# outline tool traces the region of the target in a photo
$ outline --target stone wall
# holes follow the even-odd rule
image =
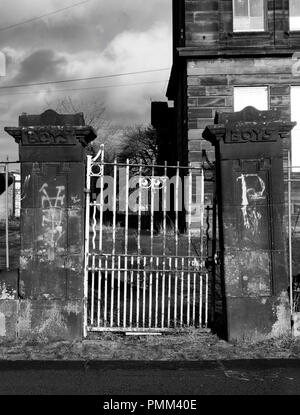
[[[83,297],[84,273],[84,214],[85,200],[84,196],[86,145],[96,137],[92,128],[85,126],[82,114],[68,115],[61,115],[50,109],[43,114],[34,116],[21,115],[18,127],[8,127],[4,130],[14,137],[19,146],[21,166],[21,182],[22,192],[20,226],[21,238],[20,260],[19,269],[0,272],[0,340],[30,339],[39,340],[69,340],[82,339],[84,302]]]
[[[290,120],[290,85],[299,84],[299,79],[292,76],[291,71],[292,63],[290,59],[284,58],[255,58],[223,59],[208,60],[202,59],[187,61],[187,71],[188,75],[187,80],[188,85],[187,89],[188,103],[188,124],[189,128],[188,135],[189,158],[190,162],[199,161],[202,149],[207,149],[211,158],[213,158],[214,154],[209,144],[202,141],[202,133],[207,125],[213,124],[216,113],[233,112],[234,107],[233,96],[234,86],[267,86],[269,89],[269,105],[271,110],[276,110],[278,114],[278,119],[286,120]],[[285,149],[289,149],[289,143],[285,142]]]
[[[249,33],[233,33],[233,11],[232,0],[185,0],[185,46],[190,47],[199,47],[204,50],[214,50],[215,53],[226,48],[231,48],[240,49],[245,47],[255,49],[279,47],[277,48],[298,48],[300,35],[299,32],[289,32],[289,2],[286,0],[266,0],[266,6],[267,10],[266,15],[267,26],[265,32],[252,33],[253,42],[249,42]]]

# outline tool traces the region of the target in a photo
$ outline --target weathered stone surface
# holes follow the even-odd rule
[[[274,297],[269,297],[253,298],[249,297],[241,298],[227,298],[228,321],[230,321],[230,338],[235,339],[256,341],[274,337],[279,337],[283,335],[287,335],[291,333],[290,324],[290,317],[288,299],[283,293],[282,298],[279,295],[279,300],[274,302]]]
[[[17,336],[17,331],[18,309],[18,301],[13,299],[0,299],[0,340],[5,340],[9,341],[16,340]]]
[[[269,251],[239,250],[228,250],[225,252],[224,265],[224,269],[226,277],[226,284],[228,295],[228,297],[252,297],[256,298],[260,297],[271,296],[271,291],[270,270],[272,259]]]
[[[84,157],[84,148],[97,137],[92,127],[84,125],[83,114],[67,115],[57,114],[54,110],[49,110],[40,115],[24,115],[19,118],[19,127],[5,127],[5,131],[9,134],[14,137],[20,148],[20,162],[47,162],[82,161]]]
[[[276,112],[266,111],[260,112],[251,106],[240,112],[231,114],[221,114],[216,118],[217,124],[207,127],[202,136],[214,145],[216,153],[219,211],[219,223],[221,227],[221,247],[222,269],[224,275],[226,298],[228,338],[261,337],[268,335],[281,335],[291,330],[288,296],[288,269],[286,259],[286,251],[284,219],[284,202],[283,157],[282,143],[296,123],[280,121]]]
[[[18,338],[21,340],[32,340],[36,339],[40,341],[74,340],[78,340],[82,338],[82,331],[83,327],[82,323],[83,313],[83,301],[74,301],[22,300],[20,304],[18,327]]]
[[[19,144],[20,159],[22,164],[21,179],[23,196],[21,203],[21,243],[20,272],[17,289],[20,300],[18,320],[18,335],[20,339],[43,337],[50,340],[59,339],[78,339],[82,337],[83,319],[83,284],[84,202],[85,164],[86,153],[84,148],[97,136],[92,128],[84,125],[83,114],[63,115],[49,110],[40,115],[24,115],[20,117],[20,126],[15,128],[5,128],[7,132],[12,135]],[[7,291],[6,285],[1,292],[7,296]]]

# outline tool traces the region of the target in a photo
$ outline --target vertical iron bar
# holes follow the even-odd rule
[[[138,268],[137,275],[137,291],[136,298],[137,296],[136,307],[136,326],[138,329],[139,325],[140,307],[140,256],[138,256],[137,259],[137,270]]]
[[[176,176],[175,203],[175,284],[174,305],[174,326],[177,327],[177,297],[178,291],[177,293],[178,287],[178,236],[179,208],[178,200],[179,192],[179,162],[177,162],[176,172]]]
[[[151,198],[150,211],[151,209],[150,218],[150,268],[151,272],[150,270],[149,295],[149,328],[151,327],[152,313],[152,295],[153,273],[152,274],[153,267],[153,249],[154,227],[154,205],[155,183],[155,177],[154,162],[152,163],[151,176],[151,185],[150,189],[151,193]],[[156,272],[156,279],[158,278],[158,274]],[[157,291],[156,294],[157,296]]]
[[[158,273],[156,273],[156,277],[155,292],[155,328],[159,327],[158,326],[158,299],[159,283],[159,277]]]
[[[175,277],[174,294],[174,328],[178,327],[177,326],[177,304],[178,286],[178,257],[175,257]]]
[[[196,324],[196,287],[197,289],[196,284],[197,284],[196,273],[194,273],[193,276],[193,308],[192,317],[193,325],[195,328]]]
[[[107,254],[105,257],[105,280],[104,305],[104,324],[106,327],[107,323],[107,319],[108,301],[108,270],[107,272],[108,267],[108,263]]]
[[[102,287],[102,271],[100,270],[98,270],[98,290],[97,307],[97,324],[98,328],[100,325],[101,307],[102,291],[101,293]],[[95,257],[93,254],[93,259],[94,261]],[[94,287],[93,290],[95,289]]]
[[[88,309],[87,311],[88,303],[88,275],[89,253],[89,248],[90,228],[89,224],[90,220],[90,190],[91,176],[90,178],[91,170],[91,163],[92,157],[87,155],[86,181],[85,198],[85,241],[84,264],[84,324],[83,331],[84,339],[87,335],[87,317]]]
[[[114,290],[115,270],[115,266],[116,244],[116,223],[117,201],[117,161],[115,158],[114,162],[113,179],[113,228],[112,233],[113,231],[112,240],[112,262],[111,283],[111,307],[110,326],[113,327],[113,323],[114,301]]]
[[[168,328],[170,328],[170,324],[171,310],[171,270],[172,260],[173,259],[169,258],[169,264],[168,281],[168,318],[167,316],[168,324]]]
[[[203,298],[203,277],[201,272],[200,277],[200,290],[199,307],[199,326],[201,329],[202,325],[202,314]]]
[[[206,273],[206,281],[205,286],[206,284],[205,293],[205,326],[207,329],[208,325],[208,273]]]
[[[96,225],[97,225],[96,214],[97,206],[95,201],[93,204],[93,217],[92,215],[93,223],[92,227],[93,233],[92,243],[93,249],[93,255],[95,255],[96,245],[96,238],[97,234]]]
[[[91,295],[91,323],[92,327],[94,323],[94,313],[95,291],[94,293],[95,289],[95,257],[93,254],[92,259],[92,278]]]
[[[192,167],[190,163],[189,166],[189,170],[188,191],[188,211],[189,209],[188,216],[188,282],[187,303],[187,325],[191,324],[190,323],[190,310],[191,280],[190,268],[191,254],[191,228],[192,206]]]
[[[9,171],[8,173],[9,166],[8,162],[9,160],[7,156],[7,162],[5,166],[5,193],[6,217],[6,266],[7,270],[8,270],[10,266],[9,261],[9,223],[8,219],[9,215],[9,208],[8,189],[8,181]]]
[[[142,164],[140,164],[139,169],[139,196],[138,215],[138,229],[137,242],[138,256],[140,256],[141,252],[141,220],[142,202]]]
[[[184,317],[183,313],[184,309],[184,273],[185,275],[184,268],[185,266],[184,259],[183,257],[181,260],[181,265],[182,269],[181,274],[181,295],[180,312],[180,326],[183,327],[183,321]]]
[[[149,298],[149,327],[151,327],[152,317],[152,298],[153,276],[152,272],[153,268],[153,248],[154,226],[154,208],[155,180],[154,176],[155,172],[154,167],[154,162],[152,163],[151,174],[151,182],[150,193],[151,197],[150,206],[150,256],[150,277]],[[158,277],[157,272],[156,274],[156,280]],[[157,291],[156,294],[157,296]]]
[[[203,247],[204,237],[204,205],[205,201],[204,196],[204,170],[202,166],[201,173],[201,193],[200,212],[200,270],[202,271],[203,265],[204,245]]]
[[[115,290],[114,283],[114,275],[115,261],[115,257],[113,256],[111,260],[111,286],[110,305],[110,327],[112,328],[114,325],[114,294]]]
[[[16,216],[16,177],[14,173],[13,176],[13,183],[12,200],[12,215],[14,219]]]
[[[152,325],[152,307],[153,289],[153,276],[152,272],[153,266],[153,257],[151,254],[150,265],[151,270],[150,274],[149,289],[149,319],[148,324],[150,329]],[[158,274],[156,271],[156,279]]]
[[[133,319],[133,277],[134,259],[132,255],[131,258],[131,263],[130,280],[130,326],[132,329]]]
[[[165,161],[164,164],[164,172],[163,195],[163,289],[165,289],[166,269],[166,236],[167,220],[166,222],[167,214],[167,161]],[[169,329],[170,325],[170,302],[171,298],[170,291],[170,274],[169,272],[168,287],[168,297],[167,308],[168,306],[167,315],[167,326]],[[164,301],[165,293],[163,293],[163,304],[162,302],[163,314],[164,312],[164,307],[165,309]],[[162,327],[164,327],[164,313],[163,316],[163,321],[162,319],[163,324]]]
[[[124,298],[123,319],[123,325],[124,329],[126,327],[127,299],[127,277],[128,255],[128,243],[129,221],[128,223],[129,215],[129,173],[130,173],[129,169],[130,169],[129,161],[127,158],[126,163],[126,197],[125,204],[126,208],[125,215],[125,248],[124,269]]]
[[[121,257],[122,256],[118,255],[118,278],[117,295],[117,326],[120,327],[120,292],[120,288],[121,270]]]
[[[155,283],[155,327],[159,326],[158,325],[158,298],[159,280],[159,276],[160,274],[158,270],[159,270],[160,263],[160,259],[157,255],[156,260],[156,264]]]
[[[143,272],[143,317],[142,315],[143,321],[143,328],[145,328],[145,324],[146,310],[146,270],[147,262],[146,257],[144,257],[143,266],[144,271]]]
[[[165,270],[163,271],[162,284],[162,296],[161,305],[162,309],[161,314],[161,327],[164,328],[165,324]],[[158,261],[158,258],[157,259]]]
[[[205,201],[204,196],[204,186],[205,184],[204,169],[202,165],[201,172],[201,206],[200,227],[200,270],[199,268],[200,276],[200,289],[199,310],[199,326],[201,329],[202,325],[202,317],[203,295],[203,274],[202,276],[203,268],[203,262],[204,248],[203,244],[204,240],[204,205]]]
[[[100,215],[99,234],[99,253],[102,254],[103,242],[103,196],[104,176],[104,152],[101,153],[101,158],[100,165],[101,169],[100,174],[101,174],[100,179]]]
[[[98,265],[99,263],[98,280],[98,327],[100,324],[101,301],[102,279],[102,260],[103,238],[103,198],[104,176],[104,152],[102,149],[101,153],[100,163],[99,161],[100,167],[100,207],[99,230],[99,258]],[[94,217],[94,230],[95,228],[94,239],[96,236],[96,206],[95,204]],[[105,297],[104,312],[106,312],[106,299]],[[104,315],[103,323],[106,325],[106,319]],[[105,271],[105,283],[106,281],[107,275]],[[106,295],[106,290],[104,295]],[[107,290],[107,284],[106,287]]]
[[[291,317],[293,314],[293,308],[294,310],[293,301],[293,265],[292,244],[292,198],[291,193],[292,195],[291,182],[291,171],[292,167],[291,162],[291,154],[289,150],[288,155],[288,227],[289,249],[289,271],[290,293],[290,307]]]
[[[97,232],[96,227],[97,223],[96,218],[96,211],[97,207],[94,201],[93,206],[93,223],[92,227],[93,231],[92,246],[93,246],[92,259],[92,269],[93,267],[92,276],[92,296],[91,294],[92,302],[92,317],[91,321],[93,325],[94,320],[95,292],[95,263],[96,259],[95,255],[96,243],[96,238]],[[100,321],[100,292],[99,287],[101,287],[101,269],[99,264],[99,270],[97,271],[98,277],[98,285],[97,306],[97,324],[99,327]]]
[[[141,247],[141,222],[142,200],[142,162],[140,159],[139,172],[139,195],[138,216],[138,225],[137,246],[138,255],[137,260],[137,288],[136,299],[137,297],[136,306],[136,325],[137,329],[139,326],[140,304],[140,269]]]

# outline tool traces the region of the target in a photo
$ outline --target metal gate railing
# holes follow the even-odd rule
[[[21,189],[20,168],[19,162],[12,162],[8,160],[6,161],[0,162],[0,254],[0,270],[4,269],[17,268],[19,267],[20,246],[20,220]]]
[[[288,155],[288,159],[286,175],[287,189],[287,208],[288,240],[289,275],[290,310],[292,319],[293,321],[293,315],[300,312],[300,269],[299,264],[300,230],[300,166],[296,166],[292,165],[291,154],[289,151]]]
[[[202,167],[182,166],[154,165],[134,164],[127,160],[123,163],[116,160],[110,163],[104,161],[104,153],[103,148],[95,158],[87,156],[86,198],[84,301],[85,306],[84,321],[84,336],[90,331],[160,331],[175,330],[186,327],[207,327],[209,319],[210,285],[210,278],[204,266],[203,244],[204,196],[204,176]]]

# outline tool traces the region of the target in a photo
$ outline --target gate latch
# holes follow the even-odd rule
[[[211,269],[213,266],[217,266],[220,265],[220,253],[218,252],[216,252],[213,257],[211,256],[207,257],[205,261],[205,266],[207,269]]]

